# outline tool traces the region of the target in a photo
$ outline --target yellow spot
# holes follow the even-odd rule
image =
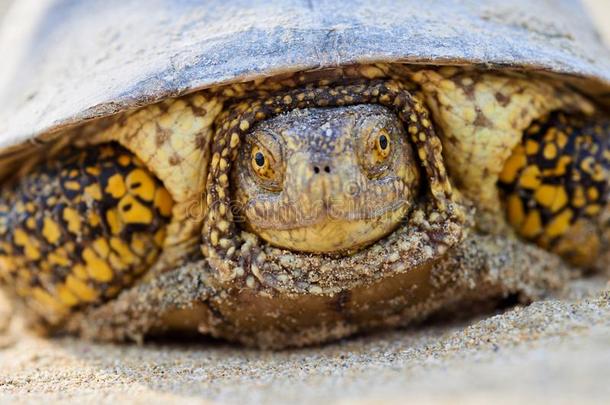
[[[0,272],[5,273],[11,272],[15,270],[16,266],[15,261],[12,256],[7,256],[1,255],[0,258]],[[22,272],[21,274],[25,273],[26,272]]]
[[[110,248],[108,243],[106,239],[104,238],[98,238],[92,244],[93,248],[97,254],[103,258],[107,257],[108,256],[110,252]]]
[[[100,216],[96,213],[92,211],[91,210],[88,214],[88,222],[92,227],[96,227],[100,224],[101,220]]]
[[[556,196],[555,194],[555,199],[550,208],[553,213],[557,212],[558,211],[564,207],[568,202],[568,196],[566,191],[564,187],[560,186],[558,186]]]
[[[102,199],[102,195],[99,183],[94,183],[86,187],[84,191],[86,195],[93,199],[97,201],[99,201]]]
[[[246,120],[242,120],[240,123],[240,130],[245,131],[247,131],[249,129],[250,125],[248,121]]]
[[[155,184],[153,180],[144,170],[140,169],[136,169],[127,175],[126,180],[127,186],[131,193],[136,195],[146,201],[152,201],[154,197],[155,193]]]
[[[72,292],[70,290],[67,286],[63,285],[59,285],[57,289],[58,298],[64,305],[69,306],[73,306],[77,305],[79,301],[77,296]]]
[[[113,237],[110,241],[110,245],[113,250],[119,255],[122,261],[128,264],[133,264],[137,263],[138,259],[129,248],[129,247],[124,241],[117,237]]]
[[[92,302],[96,300],[98,296],[98,292],[94,289],[89,286],[84,282],[71,275],[66,278],[66,287],[78,297],[81,301],[88,302]]]
[[[519,180],[520,187],[531,189],[536,189],[540,186],[541,182],[540,177],[540,169],[536,166],[533,165],[526,167],[523,171]]]
[[[166,236],[166,232],[165,228],[161,228],[155,233],[154,238],[155,244],[160,247],[163,246]]]
[[[539,143],[531,139],[526,141],[525,147],[525,151],[527,155],[533,155],[537,153],[539,149]]]
[[[521,226],[525,216],[525,214],[522,202],[518,194],[512,194],[508,197],[507,204],[508,218],[510,223],[515,227]]]
[[[141,257],[145,255],[148,245],[146,239],[142,237],[143,236],[138,234],[132,236],[131,247],[134,252],[139,256]]]
[[[551,207],[555,201],[560,188],[556,186],[546,184],[542,184],[535,192],[534,196],[537,202],[541,205],[547,208]]]
[[[537,210],[534,210],[529,212],[520,230],[522,235],[527,238],[532,238],[536,236],[541,232],[542,228],[542,223],[541,219],[540,214]]]
[[[568,136],[563,132],[559,132],[557,136],[557,143],[559,147],[563,149],[567,144],[568,140]]]
[[[148,224],[152,222],[153,218],[153,214],[151,210],[131,196],[127,195],[120,200],[118,208],[120,220],[124,223],[131,224]]]
[[[43,225],[42,234],[47,241],[51,244],[55,244],[60,239],[61,235],[61,231],[59,225],[52,219],[46,216],[43,221]]]
[[[557,176],[561,176],[565,174],[566,172],[567,166],[571,163],[572,159],[568,156],[565,156],[565,155],[560,157],[557,163],[557,165],[553,172],[553,174]]]
[[[596,187],[592,186],[587,190],[587,196],[589,200],[594,201],[598,199],[599,197],[599,192]]]
[[[97,281],[103,282],[107,282],[111,280],[113,275],[111,269],[106,261],[101,259],[93,250],[89,248],[85,248],[83,251],[83,258],[86,263],[86,269],[89,276],[93,279]]]
[[[118,158],[118,163],[122,166],[127,166],[131,163],[131,159],[130,156],[123,154]]]
[[[15,230],[14,235],[15,244],[23,248],[25,256],[30,260],[37,260],[41,258],[40,252],[37,241],[31,240],[27,234],[20,228]]]
[[[49,253],[48,258],[49,263],[53,265],[65,267],[69,266],[71,262],[63,248],[59,248],[53,252]]]
[[[212,169],[216,169],[218,165],[220,159],[220,155],[217,151],[213,156],[211,161],[211,165]],[[232,136],[232,139],[234,134],[237,138],[238,137],[240,136],[236,133],[235,132]]]
[[[110,228],[111,232],[111,233],[115,235],[120,233],[122,229],[122,224],[119,218],[119,216],[116,209],[111,209],[106,212],[106,220]]]
[[[233,133],[231,136],[230,141],[230,146],[231,148],[235,148],[238,145],[239,141],[239,136],[237,133]],[[244,122],[243,120],[242,122]],[[245,122],[247,122],[246,120]],[[249,124],[248,125],[249,127]]]
[[[80,264],[75,264],[72,269],[72,273],[77,277],[82,280],[86,280],[88,277],[86,270],[84,266]]]
[[[110,194],[113,198],[117,199],[122,197],[125,194],[126,190],[125,184],[123,178],[120,174],[115,174],[109,178],[105,191]]]
[[[161,215],[167,217],[171,216],[173,205],[173,201],[169,193],[166,189],[161,187],[157,189],[155,194],[154,205],[159,211]]]
[[[36,221],[34,217],[28,217],[26,221],[26,226],[28,229],[32,229],[32,230],[36,228]]]
[[[549,160],[554,159],[557,155],[557,149],[554,143],[549,143],[547,144],[546,144],[543,150],[543,155],[545,159]]]
[[[82,224],[80,214],[76,210],[72,208],[66,207],[63,211],[63,218],[67,223],[68,231],[74,234],[79,234]]]
[[[85,169],[86,173],[87,173],[94,176],[98,176],[101,174],[101,170],[100,168],[95,166],[90,166],[92,167],[88,167]]]
[[[37,287],[32,290],[33,297],[41,304],[46,308],[51,310],[54,312],[65,312],[65,307],[51,295],[40,287]]]
[[[223,220],[222,220],[218,222],[217,226],[220,231],[224,233],[225,232],[229,229],[230,224],[229,221]]]
[[[563,234],[569,228],[571,219],[573,214],[572,210],[568,209],[562,212],[558,215],[554,217],[552,221],[548,224],[545,230],[545,233],[548,237],[553,238]]]
[[[577,208],[580,208],[586,205],[586,201],[583,189],[581,186],[579,186],[575,188],[574,193],[572,197],[572,205]]]
[[[588,206],[585,208],[585,213],[590,216],[591,216],[595,215],[599,213],[601,209],[601,206],[597,204],[593,204]]]
[[[115,253],[111,253],[108,258],[108,261],[111,267],[116,271],[120,271],[122,272],[128,269],[128,266],[126,262]],[[108,291],[106,291],[106,294],[109,295]]]
[[[527,162],[526,158],[523,154],[519,153],[513,153],[507,160],[499,177],[500,181],[506,183],[510,183],[514,182],[516,178],[518,173],[522,168],[526,166]]]
[[[64,184],[66,189],[73,191],[77,191],[80,190],[80,183],[79,183],[75,181],[69,181],[65,183]]]

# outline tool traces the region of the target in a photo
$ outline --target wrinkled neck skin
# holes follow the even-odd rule
[[[236,221],[274,246],[304,252],[338,254],[353,252],[378,240],[396,229],[412,206],[419,189],[420,179],[417,163],[402,124],[395,115],[385,108],[377,105],[359,105],[357,106],[295,110],[262,123],[249,135],[243,144],[233,172],[234,198],[239,211]],[[272,179],[261,178],[256,172],[255,152],[263,149],[272,165]],[[385,136],[383,155],[379,155],[379,136]]]

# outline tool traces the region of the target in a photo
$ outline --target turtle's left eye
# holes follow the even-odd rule
[[[392,155],[393,147],[393,137],[390,129],[383,125],[376,123],[365,122],[363,126],[364,130],[360,152],[360,160],[363,167],[371,177],[377,177],[386,171]]]
[[[389,156],[391,149],[391,143],[390,138],[388,133],[386,129],[381,129],[377,135],[375,146],[375,152],[379,161],[385,160]]]

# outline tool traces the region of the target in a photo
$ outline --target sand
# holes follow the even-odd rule
[[[539,402],[571,403],[584,401],[592,403],[607,401],[610,394],[610,287],[603,278],[572,282],[567,293],[523,307],[514,307],[497,314],[455,323],[440,322],[409,329],[358,337],[316,348],[273,352],[246,349],[219,342],[149,342],[143,346],[95,344],[71,338],[43,339],[24,332],[18,324],[1,343],[6,346],[0,351],[0,401],[48,402],[67,401],[158,403],[176,402],[197,403],[207,400],[224,403],[368,403],[382,401],[416,400],[420,402],[483,402],[490,398],[503,404],[524,400]]]
[[[131,402],[136,403],[371,403],[381,402],[460,403],[483,403],[493,399],[494,403],[537,402],[568,403],[607,403],[610,393],[610,286],[604,277],[572,282],[566,293],[523,307],[512,307],[503,312],[457,322],[437,322],[413,328],[358,337],[315,348],[277,352],[256,351],[213,341],[182,341],[148,342],[142,346],[97,344],[69,338],[43,339],[24,330],[17,319],[7,333],[0,335],[0,402],[52,403],[61,401],[103,403]],[[595,19],[607,29],[610,25],[610,4],[604,0],[588,0],[589,4],[596,9]],[[0,328],[9,309],[0,301]]]

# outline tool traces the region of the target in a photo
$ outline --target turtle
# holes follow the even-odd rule
[[[526,0],[477,2],[353,1],[348,3],[298,0],[182,2],[159,1],[148,9],[135,0],[75,2],[31,0],[14,4],[0,37],[6,62],[1,69],[0,148],[0,277],[3,288],[34,330],[50,334],[73,334],[95,340],[136,341],[166,333],[206,335],[257,347],[277,349],[321,343],[373,330],[410,325],[438,316],[454,317],[493,309],[504,303],[528,303],[564,286],[568,280],[592,273],[608,274],[610,233],[610,57],[578,2],[567,0],[530,4]]]

